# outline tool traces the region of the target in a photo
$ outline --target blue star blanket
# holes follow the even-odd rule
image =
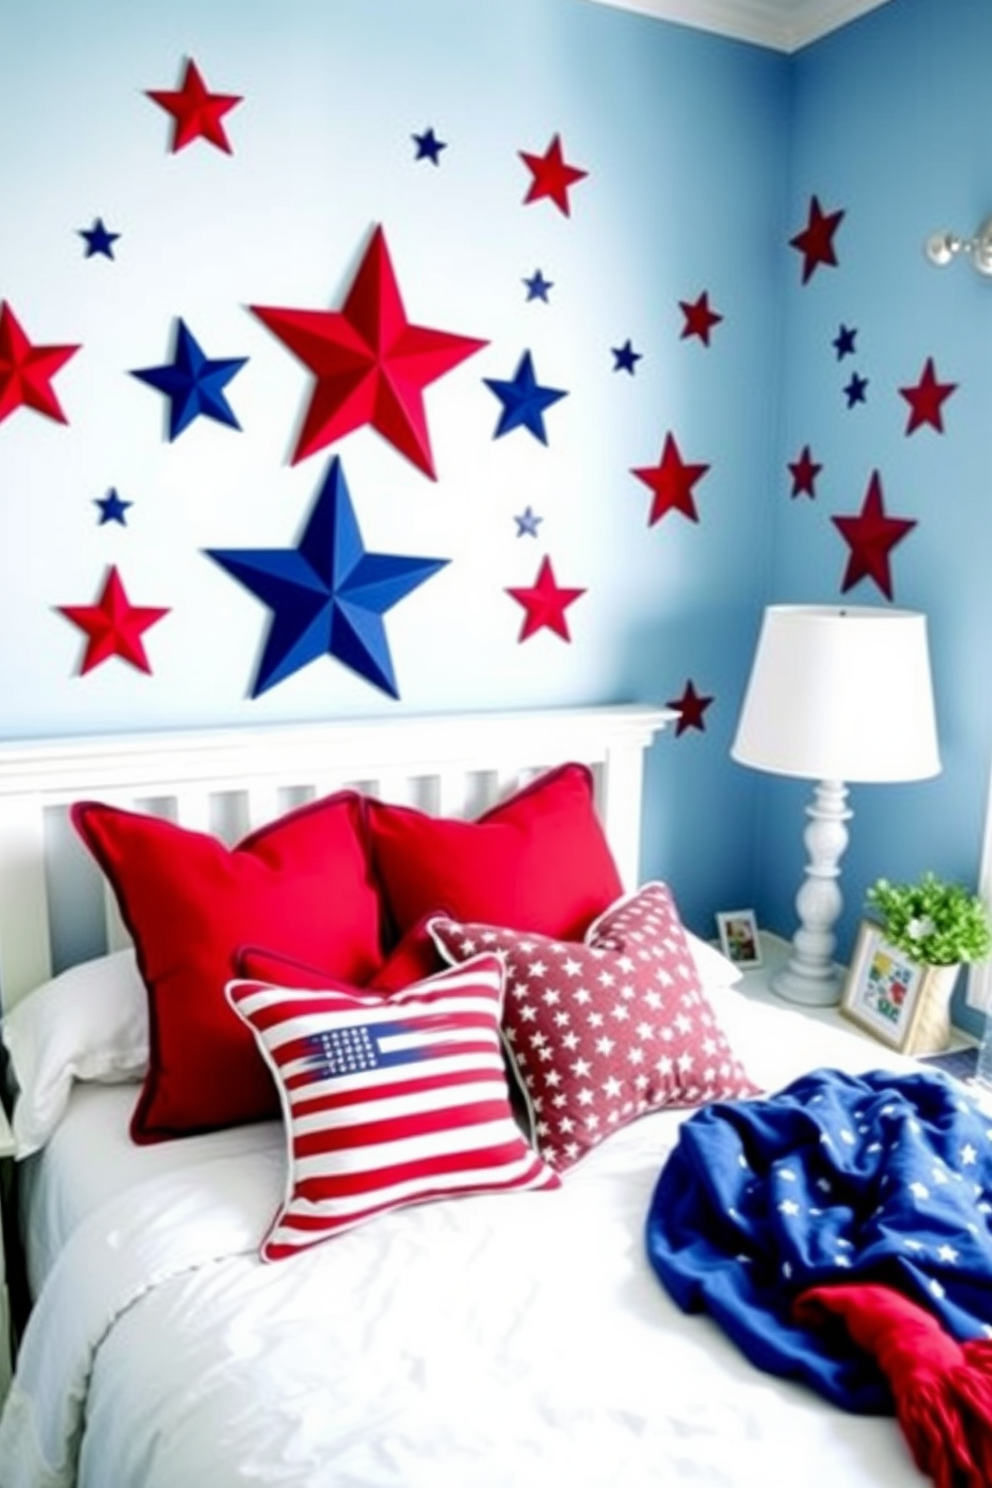
[[[992,1123],[961,1085],[938,1072],[895,1074],[880,1070],[856,1077],[832,1070],[816,1070],[767,1098],[708,1106],[689,1117],[655,1187],[646,1225],[647,1254],[665,1289],[684,1312],[706,1311],[759,1369],[802,1380],[839,1406],[855,1412],[884,1413],[893,1409],[889,1389],[873,1358],[851,1342],[845,1330],[802,1328],[790,1317],[794,1298],[812,1285],[870,1281],[891,1286],[932,1311],[954,1338],[992,1337]]]

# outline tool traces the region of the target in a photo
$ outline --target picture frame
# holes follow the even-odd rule
[[[761,943],[755,913],[751,908],[717,912],[716,917],[722,953],[740,969],[759,967],[762,963]]]
[[[941,968],[930,967],[917,962],[886,941],[879,924],[864,918],[859,925],[853,954],[842,994],[840,1009],[843,1015],[892,1049],[906,1053],[917,1052],[925,1029],[929,1033],[928,1005],[934,1002]]]

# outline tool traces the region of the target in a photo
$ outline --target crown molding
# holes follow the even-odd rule
[[[659,19],[674,21],[693,27],[787,52],[793,52],[883,4],[889,0],[593,0],[593,2],[640,13]]]

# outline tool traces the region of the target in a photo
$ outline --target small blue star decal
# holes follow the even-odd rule
[[[636,362],[642,359],[643,354],[635,352],[629,337],[623,346],[611,348],[614,359],[613,372],[624,370],[631,375],[635,374]]]
[[[330,656],[395,699],[399,696],[382,615],[445,565],[449,560],[378,554],[365,551],[339,457],[334,457],[309,515],[298,548],[270,550],[205,550],[209,556],[271,609],[272,615],[262,657],[251,693],[253,699],[320,657]]]
[[[854,373],[844,390],[847,401],[847,407],[850,408],[857,404],[866,402],[866,393],[869,379]]]
[[[517,537],[528,535],[536,538],[538,534],[538,526],[544,519],[533,512],[532,507],[528,505],[523,513],[514,517],[517,527]]]
[[[832,343],[838,360],[842,360],[845,356],[854,354],[857,331],[856,328],[848,327],[842,323],[837,334]]]
[[[118,240],[121,235],[115,232],[110,232],[105,226],[101,217],[97,217],[90,229],[78,229],[79,235],[83,237],[86,243],[85,258],[100,254],[114,261],[113,243]]]
[[[110,488],[106,496],[93,501],[100,511],[99,525],[115,522],[126,527],[126,511],[133,503],[120,498],[115,488]]]
[[[523,282],[527,290],[526,298],[528,302],[536,299],[548,303],[548,293],[553,286],[553,282],[545,279],[541,270],[537,269],[530,278],[524,278]]]
[[[222,390],[247,362],[248,358],[209,360],[181,318],[178,322],[174,362],[159,367],[132,371],[132,375],[161,392],[170,400],[169,441],[175,440],[200,414],[239,430],[240,426]]]
[[[447,143],[437,139],[433,128],[428,128],[424,133],[411,135],[416,147],[415,160],[429,159],[436,167],[440,162],[440,152],[447,147]]]
[[[536,379],[531,355],[528,349],[523,355],[512,380],[483,379],[486,384],[504,406],[493,438],[498,438],[519,427],[525,427],[545,445],[547,440],[543,419],[544,410],[566,396],[567,391],[541,386]]]

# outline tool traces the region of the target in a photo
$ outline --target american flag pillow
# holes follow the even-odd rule
[[[704,990],[670,889],[656,881],[614,904],[590,926],[580,943],[438,917],[429,926],[442,955],[454,963],[483,951],[499,951],[507,963],[507,985],[503,1027],[534,1109],[537,1146],[549,1164],[559,1171],[567,1169],[613,1132],[645,1112],[662,1107],[685,1107],[757,1093],[730,1047]]]
[[[322,990],[291,990],[252,980],[228,983],[227,996],[234,1009],[252,1030],[280,1088],[290,1161],[285,1198],[260,1248],[263,1260],[280,1260],[392,1208],[436,1198],[482,1192],[558,1188],[560,1180],[523,1138],[512,1112],[499,1030],[504,973],[500,957],[487,952],[387,997],[338,985]]]

